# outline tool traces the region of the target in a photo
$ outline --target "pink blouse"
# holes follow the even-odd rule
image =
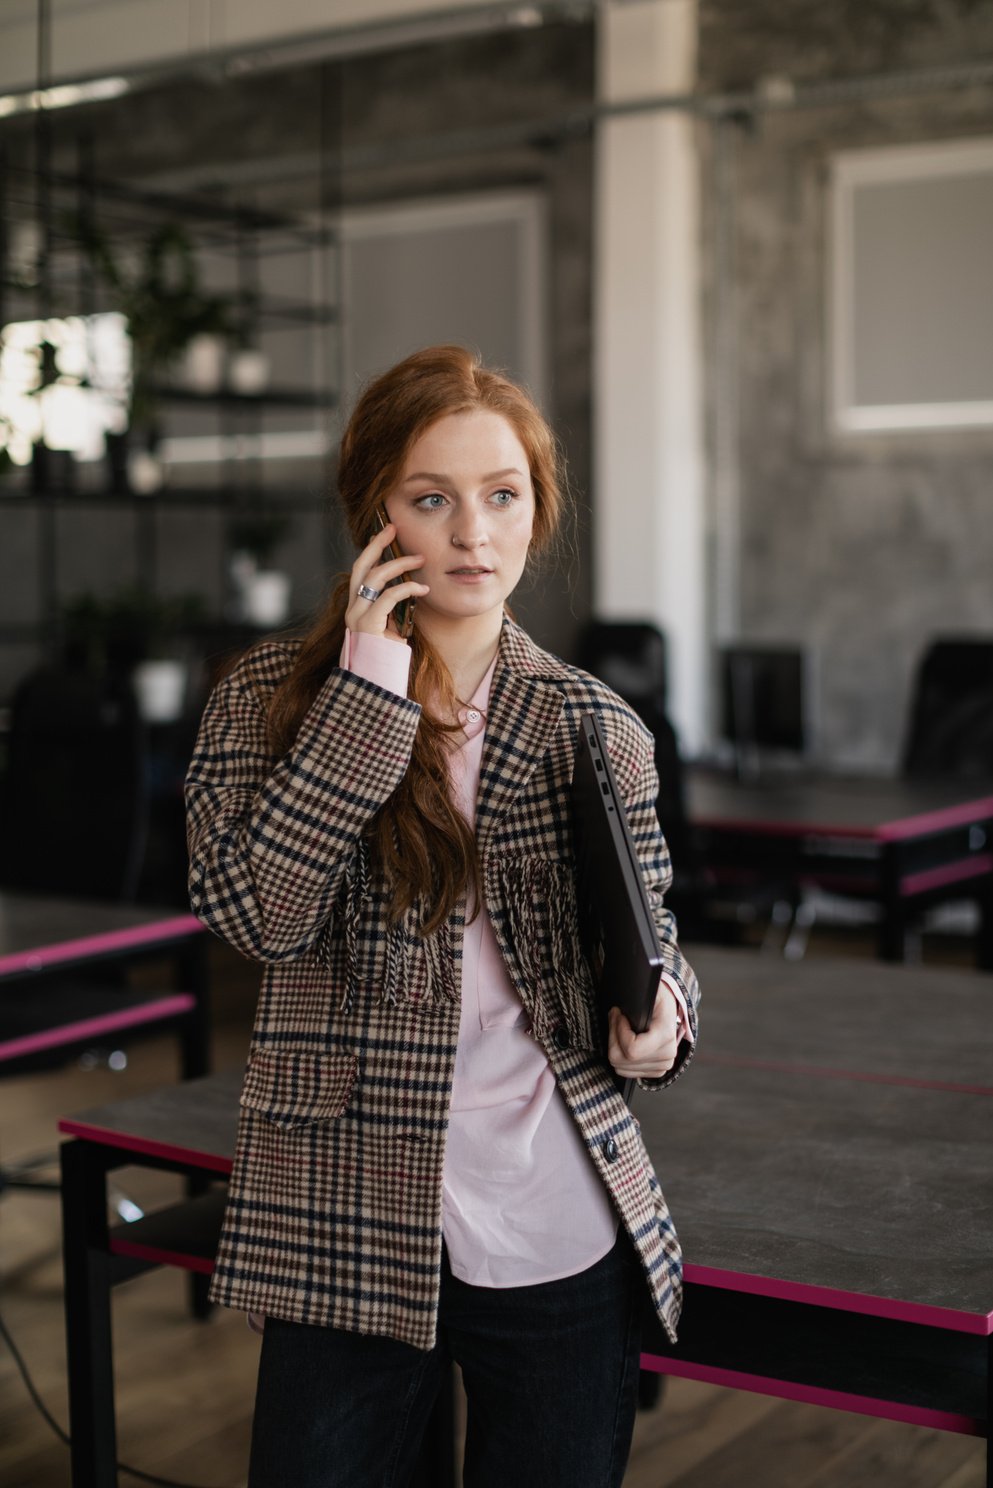
[[[591,1266],[614,1245],[618,1218],[556,1084],[552,1070],[539,1044],[530,1036],[526,1013],[510,982],[485,908],[466,928],[463,947],[461,1015],[443,1177],[443,1231],[454,1275],[467,1283],[497,1288],[534,1284],[573,1275]],[[451,755],[451,791],[463,815],[473,825],[494,661],[460,718],[464,739]],[[388,690],[406,697],[410,658],[409,646],[386,638],[348,632],[339,664]],[[689,1025],[678,989],[666,978],[665,983],[681,1005],[683,1030]]]

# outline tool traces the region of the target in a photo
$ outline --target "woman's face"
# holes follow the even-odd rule
[[[425,562],[412,576],[430,586],[430,592],[417,600],[418,609],[450,620],[476,618],[501,608],[522,575],[532,535],[535,503],[527,456],[511,424],[501,415],[486,409],[446,415],[429,427],[411,447],[401,476],[384,503],[397,532],[396,543],[405,554],[423,553]]]

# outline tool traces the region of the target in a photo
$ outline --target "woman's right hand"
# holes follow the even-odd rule
[[[422,565],[425,557],[420,554],[406,554],[380,561],[396,533],[395,525],[389,522],[359,554],[352,567],[349,589],[349,603],[344,616],[348,630],[384,636],[398,641],[402,640],[392,615],[395,604],[405,599],[414,599],[429,592],[429,586],[412,579],[391,585],[391,581]],[[361,585],[381,592],[377,599],[371,600],[357,593]]]

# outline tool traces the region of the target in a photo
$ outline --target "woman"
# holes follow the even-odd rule
[[[407,1483],[430,1407],[451,1358],[460,1363],[468,1401],[465,1484],[611,1485],[621,1482],[632,1431],[645,1283],[672,1337],[680,1302],[679,1246],[657,1181],[614,1073],[657,1087],[676,1077],[695,1037],[697,988],[661,899],[672,874],[656,819],[652,741],[631,711],[601,683],[537,648],[504,608],[529,559],[552,542],[563,504],[554,437],[526,393],[455,346],[417,352],[368,386],[342,439],[338,490],[359,557],[304,640],[257,645],[211,696],[188,779],[192,906],[210,928],[266,967],[243,1092],[238,1144],[212,1297],[266,1317],[249,1473],[252,1487]],[[568,800],[578,720],[592,709],[602,717],[656,914],[666,967],[649,1030],[637,1036],[615,1008],[604,1051],[579,943]],[[414,602],[409,644],[394,617]]]

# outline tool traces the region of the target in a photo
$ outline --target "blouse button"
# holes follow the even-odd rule
[[[474,723],[479,721],[481,715],[479,711],[475,709],[468,709],[466,716],[468,721]]]

